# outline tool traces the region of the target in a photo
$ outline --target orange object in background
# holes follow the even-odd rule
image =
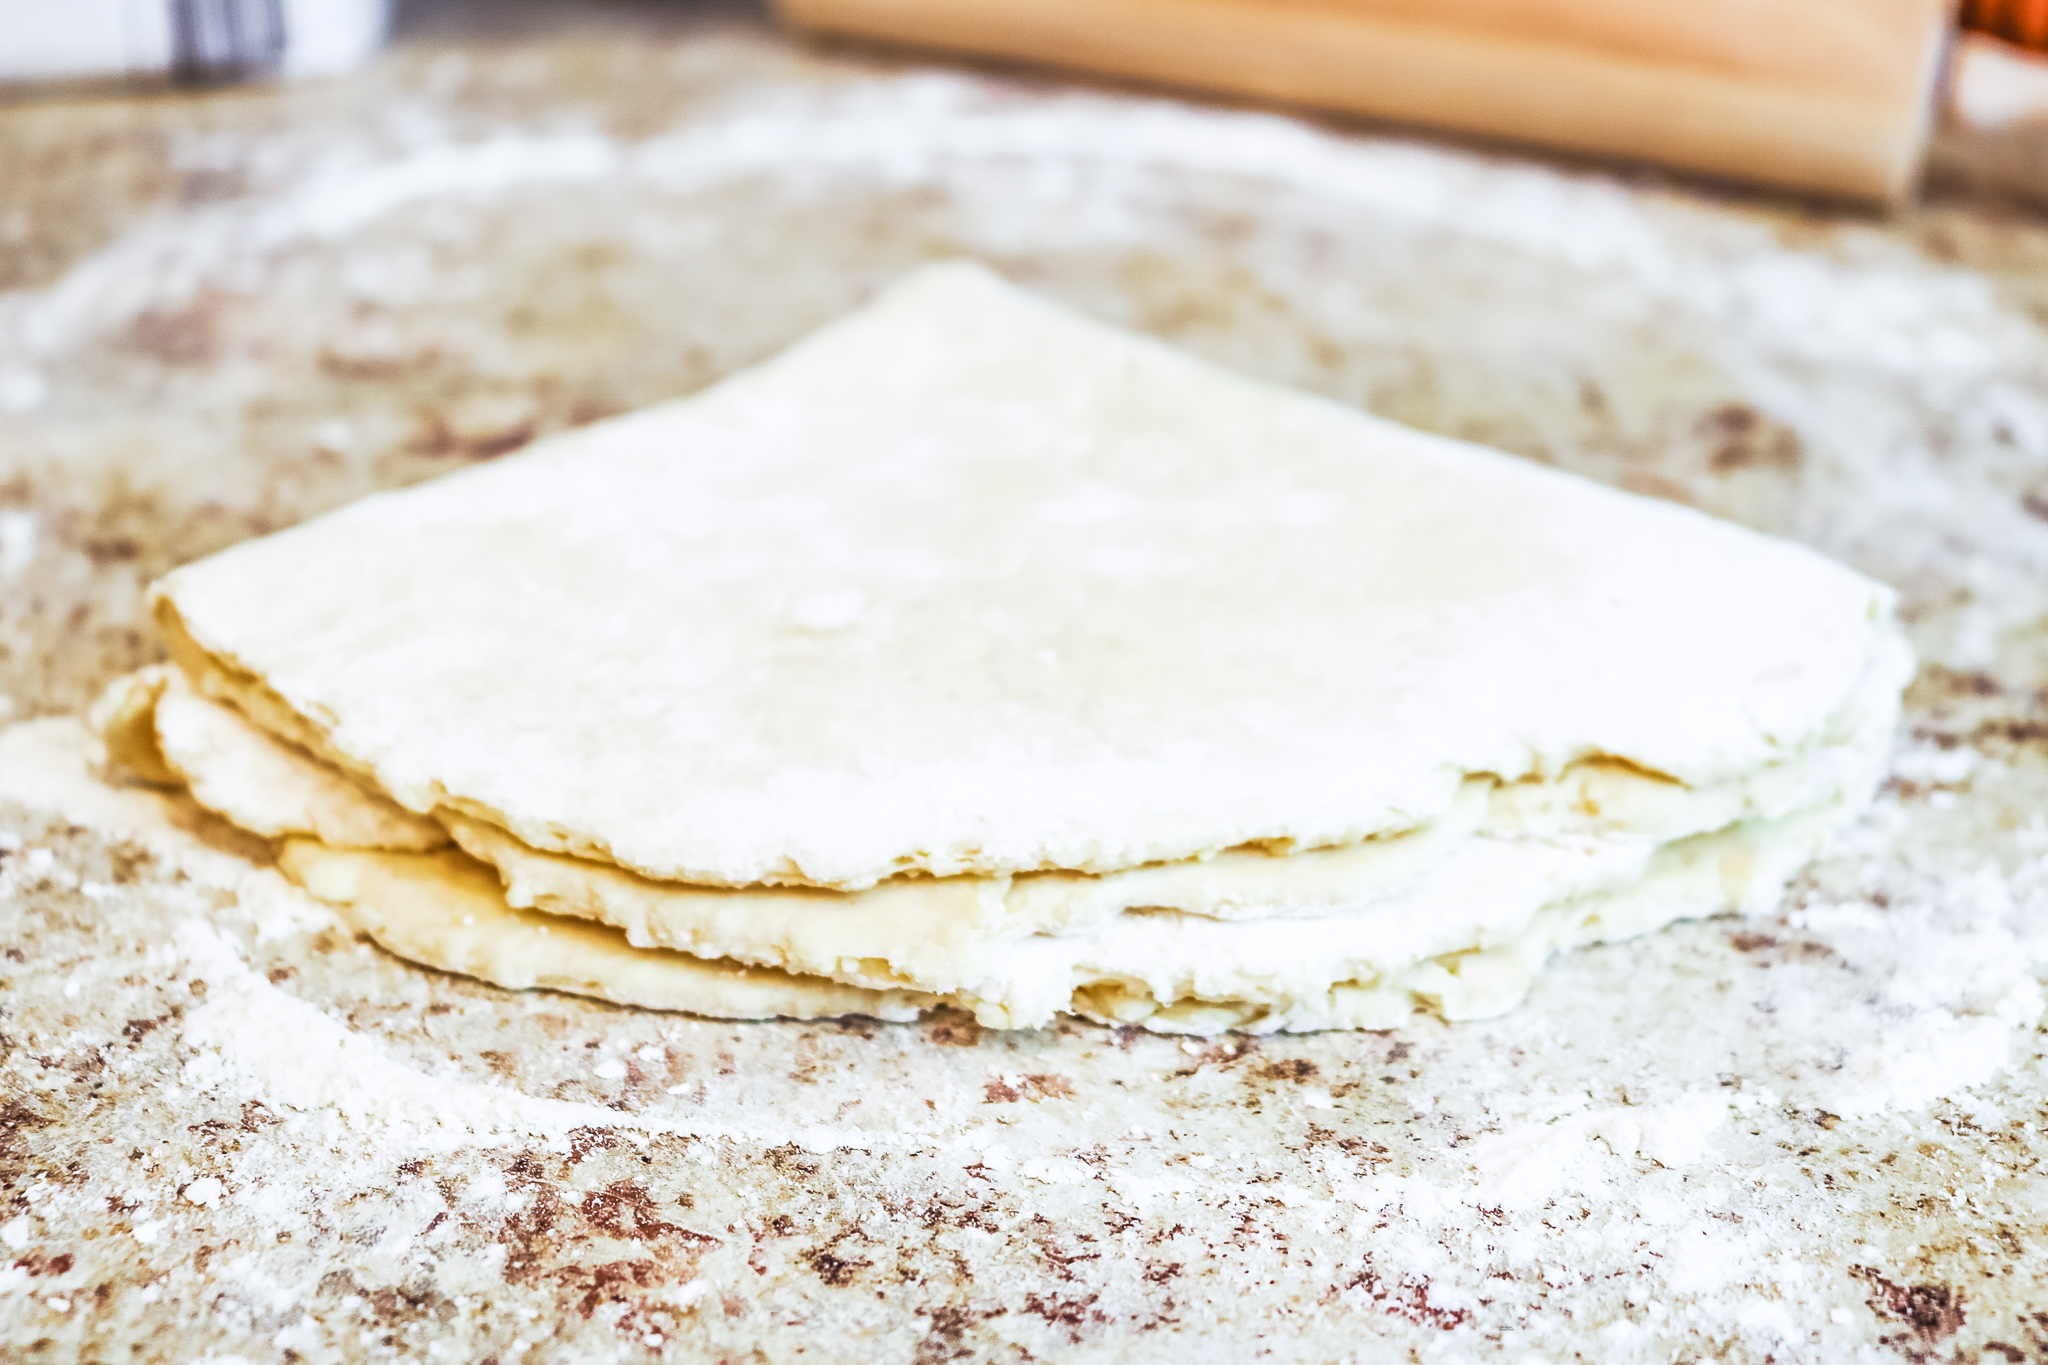
[[[1953,18],[1953,0],[1235,0],[776,0],[785,19],[802,27],[1047,64],[1637,160],[1811,192],[1877,201],[1899,199],[1914,185],[1931,118],[1932,94]],[[2048,0],[1983,0],[1976,8],[2039,15]]]
[[[1960,19],[1964,27],[1990,34],[2022,47],[2048,52],[2048,0],[1964,0]]]

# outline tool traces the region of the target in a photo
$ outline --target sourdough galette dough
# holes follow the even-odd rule
[[[297,838],[286,865],[349,894],[382,942],[407,955],[516,985],[525,969],[426,924],[435,900],[497,896],[489,922],[597,934],[620,972],[681,954],[909,1000],[948,997],[995,1025],[1037,1025],[1061,1011],[1172,1028],[1382,1026],[1421,1000],[1456,1018],[1511,1006],[1551,949],[1767,900],[1877,783],[1910,664],[1886,589],[1794,545],[1238,376],[1035,300],[972,266],[922,270],[866,309],[704,394],[553,439],[513,458],[363,503],[173,572],[154,592],[177,672],[141,676],[100,708],[110,753],[262,835]]]

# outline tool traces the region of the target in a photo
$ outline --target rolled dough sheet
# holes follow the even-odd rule
[[[987,877],[1051,870],[1099,873],[1206,857],[1249,845],[1300,851],[1399,835],[1450,815],[1471,778],[1548,781],[1595,759],[1703,791],[1788,769],[1894,718],[1904,668],[1888,590],[1797,546],[1241,377],[1031,298],[973,266],[921,270],[868,308],[704,394],[543,442],[525,454],[357,505],[176,571],[155,590],[157,615],[180,662],[203,690],[422,816],[443,808],[501,828],[525,845],[693,885],[861,888],[906,872]]]

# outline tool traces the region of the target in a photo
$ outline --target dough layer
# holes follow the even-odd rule
[[[834,1017],[857,1013],[894,1021],[912,1020],[938,1000],[928,993],[897,990],[878,991],[736,963],[631,947],[620,933],[593,924],[515,910],[507,905],[491,869],[457,852],[415,853],[331,848],[315,840],[292,838],[281,844],[278,861],[286,874],[316,897],[345,909],[356,924],[387,950],[411,961],[513,989],[543,987],[627,1005],[737,1019]]]

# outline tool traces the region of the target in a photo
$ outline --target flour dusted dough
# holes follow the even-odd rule
[[[259,833],[283,838],[283,865],[401,956],[490,980],[720,1014],[910,1013],[945,998],[1000,1026],[1037,1026],[1063,1012],[1169,1030],[1385,1027],[1422,1002],[1455,1020],[1512,1007],[1550,951],[1768,900],[1876,785],[1911,665],[1885,589],[1794,546],[1224,373],[1029,299],[972,267],[925,270],[866,310],[700,397],[559,438],[517,458],[355,507],[176,572],[156,589],[157,616],[178,666],[118,684],[96,712],[111,755]]]
[[[1797,546],[1232,374],[1036,300],[969,266],[921,271],[868,308],[705,394],[563,436],[509,459],[359,504],[173,572],[155,592],[160,622],[201,685],[422,815],[443,806],[498,826],[533,848],[605,860],[665,881],[859,888],[910,869],[942,875],[1117,870],[1265,841],[1296,848],[1344,845],[1413,828],[1448,812],[1469,775],[1549,778],[1600,755],[1694,786],[1724,783],[1829,742],[1863,672],[1892,639],[1888,591]]]

